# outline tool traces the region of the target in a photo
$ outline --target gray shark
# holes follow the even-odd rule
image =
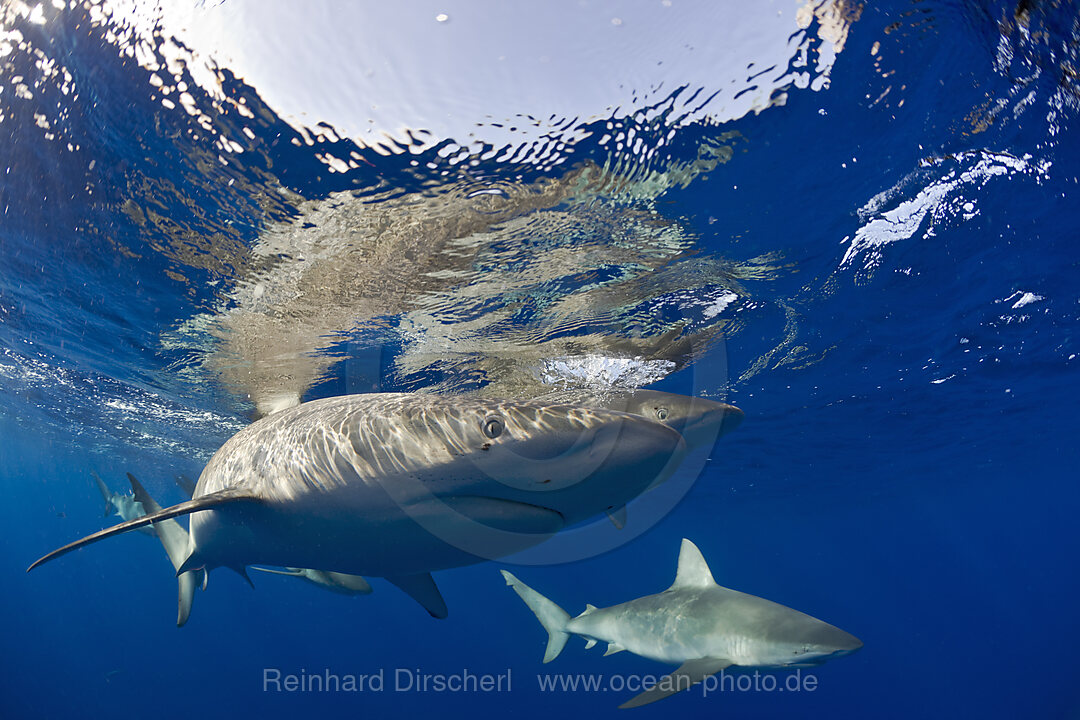
[[[418,600],[434,617],[446,617],[446,606],[429,573],[433,571],[493,559],[536,545],[560,530],[630,501],[672,469],[670,461],[686,452],[682,435],[664,424],[626,413],[578,406],[415,394],[390,393],[344,396],[317,400],[267,416],[235,434],[212,457],[199,478],[192,500],[87,536],[39,559],[29,569],[98,540],[166,519],[192,513],[187,556],[177,572],[226,566],[241,573],[250,564],[306,568],[385,578]]]
[[[147,511],[139,501],[131,494],[125,494],[112,492],[96,472],[90,471],[106,504],[104,513],[105,517],[114,514],[126,521],[134,520],[145,515]],[[157,534],[154,526],[139,527],[139,532],[152,536]]]
[[[302,579],[324,589],[340,594],[353,596],[373,593],[373,587],[362,576],[305,568],[287,568],[282,570],[258,567],[252,567],[257,571]]]
[[[717,585],[701,553],[691,541],[683,539],[675,582],[666,591],[602,609],[587,604],[585,611],[573,618],[551,601],[504,570],[502,576],[539,619],[549,636],[544,662],[549,662],[559,655],[571,633],[584,637],[589,649],[600,641],[609,643],[604,656],[625,650],[647,658],[680,665],[677,670],[619,707],[630,708],[654,702],[685,689],[730,666],[787,667],[814,665],[858,650],[863,643],[849,633],[803,613],[768,600]]]

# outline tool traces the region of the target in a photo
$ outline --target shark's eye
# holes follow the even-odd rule
[[[661,421],[665,421],[668,416],[668,410],[662,407],[656,409],[656,414],[657,418]]]
[[[483,422],[483,433],[489,438],[494,439],[500,436],[504,429],[505,425],[502,419],[497,416],[487,416]]]

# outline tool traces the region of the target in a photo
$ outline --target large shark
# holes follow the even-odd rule
[[[663,592],[602,609],[590,605],[578,616],[573,618],[559,607],[505,570],[501,572],[507,582],[535,614],[549,634],[544,663],[558,657],[571,633],[587,639],[587,649],[602,641],[609,644],[604,656],[625,650],[647,658],[679,665],[678,669],[624,704],[620,708],[639,707],[684,690],[729,666],[784,667],[816,665],[830,658],[849,654],[863,646],[860,640],[839,628],[775,602],[717,585],[699,549],[689,540],[683,539],[674,584]]]
[[[538,544],[563,528],[627,503],[672,469],[670,460],[686,451],[682,436],[667,425],[627,413],[579,406],[416,394],[389,393],[335,397],[314,401],[267,416],[235,434],[213,455],[200,477],[192,500],[109,528],[58,549],[35,562],[30,569],[90,543],[162,520],[192,513],[186,558],[177,572],[226,566],[242,573],[251,564],[307,568],[385,578],[415,598],[433,616],[444,617],[448,611],[429,572],[504,556]]]

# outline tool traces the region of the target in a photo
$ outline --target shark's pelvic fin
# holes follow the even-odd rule
[[[620,709],[639,707],[662,699],[689,688],[732,664],[730,660],[713,658],[706,658],[687,661],[672,673],[660,679],[652,687],[619,706]]]
[[[444,620],[448,615],[448,608],[431,575],[425,573],[421,574],[398,576],[388,576],[384,578],[399,588],[419,603],[433,617]]]
[[[589,638],[586,642],[585,649],[590,649],[596,645],[597,644],[597,640]]]
[[[188,532],[174,519],[160,520],[155,526],[156,532],[175,570],[179,570],[190,552]],[[199,569],[178,574],[178,606],[177,627],[183,626],[189,618],[196,586],[204,583],[205,570]],[[135,498],[149,514],[161,513],[162,508],[133,475],[129,472],[127,476]]]
[[[340,573],[332,571],[329,571],[324,574],[338,587],[355,594],[371,594],[374,590],[364,577],[353,574]]]
[[[621,530],[625,527],[627,520],[627,513],[626,506],[624,505],[617,508],[612,508],[605,511],[616,529]]]
[[[245,566],[227,566],[245,580],[249,586],[253,589],[255,589],[254,584],[247,572]]]
[[[226,489],[172,506],[154,514],[150,514],[104,529],[57,549],[38,559],[26,570],[29,571],[42,564],[92,543],[164,520],[241,501],[258,502],[258,498],[251,495],[249,491],[240,489]]]
[[[710,587],[716,584],[708,566],[700,551],[692,541],[683,538],[679,558],[676,578],[670,589],[693,587],[703,588]]]
[[[626,648],[614,642],[610,642],[605,652],[604,653],[604,657],[620,652],[624,651]]]
[[[570,635],[564,630],[570,618],[568,614],[553,602],[523,583],[506,570],[500,571],[508,584],[517,593],[536,616],[549,635],[549,638],[543,662],[547,663],[559,656]]]

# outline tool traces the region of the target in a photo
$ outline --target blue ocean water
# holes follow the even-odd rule
[[[0,13],[0,442],[4,650],[0,671],[2,717],[354,714],[677,715],[884,717],[1077,717],[1080,708],[1071,666],[1077,622],[1077,382],[1079,192],[1080,12],[1071,2],[837,2],[776,4],[802,20],[780,35],[784,65],[693,66],[693,80],[673,49],[662,87],[629,76],[632,99],[599,115],[504,115],[501,93],[447,93],[430,128],[451,116],[473,139],[406,123],[372,141],[315,114],[299,119],[278,105],[280,92],[218,56],[206,81],[206,57],[154,8],[149,32],[106,3],[3,4]],[[342,597],[287,579],[214,572],[186,627],[175,628],[176,583],[157,542],[133,533],[24,573],[35,557],[107,525],[92,472],[120,492],[130,471],[165,505],[184,500],[175,476],[196,478],[212,452],[274,401],[378,390],[522,395],[573,384],[627,384],[725,399],[747,413],[742,427],[684,466],[685,498],[614,548],[557,564],[484,563],[435,573],[451,616],[438,622],[382,580],[369,597]],[[605,657],[574,639],[555,662],[543,666],[544,632],[496,572],[505,566],[573,613],[660,591],[671,583],[681,537],[698,544],[719,583],[783,603],[850,630],[866,644],[857,654],[804,670],[814,688],[693,690],[637,711],[615,711],[634,692],[611,684],[672,669],[627,653]],[[265,673],[384,676],[382,690],[291,693],[264,686]],[[596,67],[627,63],[643,49],[605,41],[602,31],[635,29],[631,9],[598,4],[606,26],[592,29]],[[399,68],[400,96],[365,96],[361,115],[382,123],[387,104],[422,108],[422,83]],[[506,677],[497,691],[419,691],[416,678],[443,674]],[[251,45],[319,45],[300,23],[243,36]],[[601,689],[544,691],[540,681],[551,676],[600,676]],[[468,7],[449,5],[448,17],[417,9],[417,22],[469,29]],[[722,2],[703,11],[721,42],[741,7]],[[650,28],[658,45],[701,30],[680,17]],[[593,91],[586,71],[555,78],[567,96]],[[357,33],[410,35],[372,15]],[[420,42],[395,45],[402,68],[425,51]],[[310,64],[297,71],[313,87],[328,70]],[[214,20],[243,3],[194,8]],[[550,56],[569,55],[560,34],[550,35]],[[767,671],[781,687],[796,671]],[[761,92],[753,110],[732,108]]]

